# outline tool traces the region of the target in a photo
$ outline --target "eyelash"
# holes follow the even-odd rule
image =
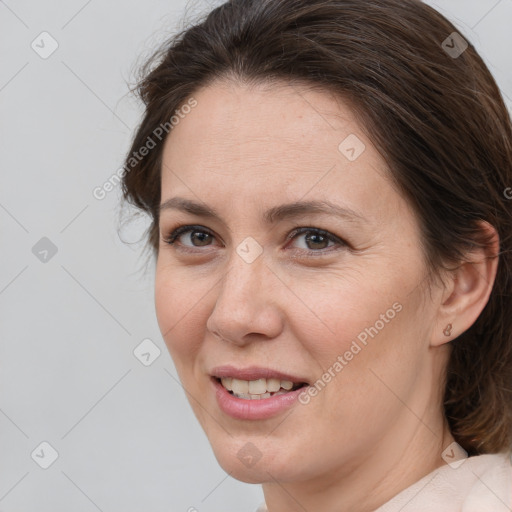
[[[327,231],[318,228],[310,227],[302,227],[294,229],[287,237],[287,240],[293,239],[300,235],[310,233],[324,237],[329,241],[336,243],[342,248],[348,248],[350,245],[338,237]],[[181,225],[171,231],[167,237],[163,238],[163,242],[169,245],[174,245],[178,237],[184,234],[192,232],[197,232],[206,233],[213,237],[215,236],[211,231],[201,226],[195,225]],[[305,251],[315,256],[322,256],[332,252],[333,247],[316,250],[296,249],[300,251]],[[185,252],[191,252],[196,253],[200,246],[194,246],[195,249],[189,246],[183,246],[179,249]]]

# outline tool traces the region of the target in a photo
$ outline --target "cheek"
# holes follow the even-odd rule
[[[317,319],[312,323],[307,322],[306,318],[298,319],[296,337],[300,339],[314,362],[314,376],[321,381],[317,387],[324,399],[351,403],[351,397],[363,407],[374,399],[378,401],[387,393],[378,376],[400,389],[409,384],[418,365],[418,359],[422,352],[422,322],[417,320],[421,302],[420,290],[410,293],[412,278],[406,282],[396,277],[379,284],[373,279],[350,283],[346,281],[338,289],[324,290],[323,297],[312,295],[311,299]]]
[[[312,293],[308,293],[307,300],[311,312],[304,311],[296,317],[298,329],[296,336],[308,344],[308,350],[332,359],[350,349],[353,341],[357,341],[363,347],[370,340],[389,330],[390,325],[397,322],[402,313],[396,310],[403,310],[399,288],[392,283],[387,283],[378,289],[373,279],[346,280],[339,280],[339,286],[325,286]],[[324,357],[323,362],[328,363]]]
[[[417,302],[420,298],[397,293],[393,298],[382,298],[376,294],[367,297],[365,303],[353,302],[356,307],[342,311],[338,318],[337,335],[332,337],[317,355],[324,369],[318,375],[314,386],[320,391],[310,400],[331,419],[323,424],[328,431],[336,430],[341,425],[350,426],[353,438],[364,440],[364,433],[372,430],[376,426],[388,423],[402,411],[402,403],[397,396],[407,403],[421,373],[426,357],[417,312]]]
[[[199,349],[206,320],[201,318],[201,298],[204,293],[194,292],[194,288],[186,285],[175,272],[172,276],[157,267],[155,286],[155,307],[157,320],[162,336],[177,367],[195,355]]]

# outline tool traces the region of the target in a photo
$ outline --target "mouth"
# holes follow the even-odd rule
[[[302,382],[276,378],[261,378],[253,380],[245,380],[233,377],[217,377],[213,376],[212,378],[226,389],[230,395],[243,400],[258,400],[267,399],[272,397],[289,393],[297,390],[308,385],[306,382]]]
[[[297,404],[299,395],[303,387],[309,386],[308,382],[302,377],[267,368],[253,366],[242,368],[229,365],[215,368],[209,372],[219,409],[227,415],[238,420],[250,421],[271,419]]]

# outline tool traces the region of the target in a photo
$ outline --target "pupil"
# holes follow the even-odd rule
[[[306,235],[306,239],[307,243],[308,243],[312,242],[314,246],[314,244],[325,244],[325,243],[327,239],[321,235],[315,234],[308,234],[310,235]],[[318,241],[318,239],[323,239],[323,241]],[[316,239],[316,243],[315,241],[314,239]],[[324,248],[326,247],[322,247],[320,248]]]
[[[206,243],[202,244],[201,243],[198,245],[207,245],[209,240],[208,241],[209,234],[204,232],[193,232],[192,235],[192,237],[197,239],[198,237],[200,242],[205,242],[206,240]]]

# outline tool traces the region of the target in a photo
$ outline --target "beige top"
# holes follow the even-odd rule
[[[385,504],[378,508],[375,512],[510,512],[512,508],[512,466],[510,453],[500,453],[475,456],[465,459],[457,468],[445,465],[435,470],[401,492]],[[255,512],[269,512],[263,503]]]

